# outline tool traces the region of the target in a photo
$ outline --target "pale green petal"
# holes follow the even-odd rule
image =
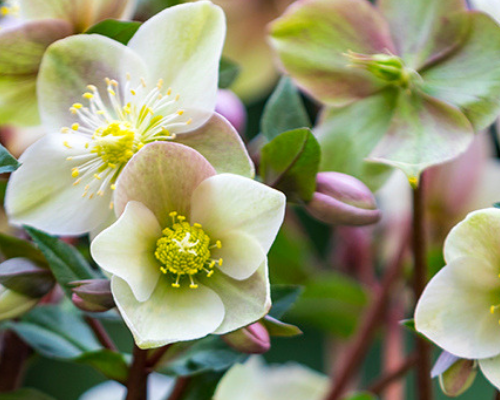
[[[71,34],[71,27],[65,21],[47,20],[23,23],[12,28],[0,29],[0,124],[14,124],[23,126],[36,125],[39,121],[36,93],[36,80],[42,57],[47,47],[54,42]]]
[[[387,133],[370,155],[369,159],[387,164],[402,169],[412,182],[417,182],[421,172],[428,167],[453,159],[465,151],[471,143],[474,137],[474,131],[466,117],[457,109],[443,102],[425,95],[413,94],[401,91],[391,125]]]
[[[113,225],[102,232],[94,239],[91,245],[91,253],[93,258],[102,269],[122,279],[127,283],[136,299],[140,302],[147,300],[151,295],[161,275],[160,264],[155,258],[156,242],[162,235],[162,230],[154,214],[141,203],[132,201],[128,203],[122,215]]]
[[[213,333],[222,334],[233,331],[250,324],[264,317],[268,312],[271,306],[267,259],[266,258],[254,274],[246,280],[237,280],[225,275],[222,271],[216,270],[210,278],[200,276],[199,282],[213,290],[220,298],[224,304],[225,312],[224,319]]]
[[[466,7],[464,0],[380,0],[377,5],[388,21],[391,29],[392,37],[396,46],[397,54],[401,56],[409,67],[417,69],[429,61],[433,61],[444,56],[461,42],[469,27],[466,21],[455,18],[456,14],[465,11]]]
[[[14,318],[18,317],[25,313],[31,309],[37,304],[40,299],[36,298],[34,299],[11,290],[4,287],[5,286],[0,285],[0,321],[2,320]]]
[[[19,0],[21,16],[25,19],[31,20],[50,19],[57,19],[69,22],[72,26],[75,32],[82,32],[98,22],[108,18],[119,19],[131,17],[137,2],[136,0]]]
[[[255,173],[254,165],[249,156],[241,137],[235,129],[224,117],[219,114],[215,113],[209,121],[199,129],[183,135],[179,135],[176,141],[192,148],[196,150],[204,156],[212,165],[218,173],[231,173],[253,178]]]
[[[144,349],[163,346],[174,342],[191,340],[201,338],[215,331],[224,318],[224,305],[218,295],[212,290],[202,285],[195,289],[190,289],[187,284],[177,288],[171,287],[167,279],[160,279],[151,297],[145,302],[138,302],[134,297],[129,286],[124,281],[117,277],[113,277],[112,284],[112,291],[116,304],[133,335],[136,343],[139,347]]]
[[[326,108],[321,115],[319,123],[314,131],[321,146],[321,170],[341,172],[356,177],[365,183],[370,189],[375,190],[382,186],[393,170],[387,166],[365,160],[381,139],[388,132],[397,96],[396,90],[388,89],[379,93],[342,108]]]
[[[484,260],[497,267],[497,274],[500,273],[500,209],[493,208],[489,208],[472,212],[461,222],[452,229],[445,242],[444,249],[444,254],[445,260],[449,263],[458,258],[463,257],[475,257]]]
[[[485,377],[500,391],[500,356],[495,357],[478,360],[480,368]]]
[[[179,103],[180,107],[204,110],[212,112],[215,107],[219,62],[222,50],[226,28],[224,14],[220,8],[207,1],[201,1],[194,3],[184,4],[167,9],[153,17],[141,26],[129,43],[129,47],[142,57],[149,69],[151,82],[163,79],[166,86],[172,88],[173,92],[180,94]]]
[[[334,106],[342,106],[375,93],[386,84],[367,71],[349,66],[350,62],[344,54],[349,50],[357,53],[368,54],[395,52],[387,24],[377,10],[367,0],[310,0],[298,2],[289,7],[288,11],[271,25],[271,43],[277,52],[285,69],[302,88],[321,102]]]
[[[231,231],[240,231],[247,234],[257,240],[266,255],[270,248],[283,221],[286,201],[285,196],[280,192],[256,181],[236,175],[222,174],[207,179],[200,184],[194,192],[192,198],[190,219],[192,223],[197,222],[202,224],[207,233],[213,238],[223,237]]]
[[[445,350],[459,357],[477,359],[494,356],[500,354],[500,328],[499,323],[500,315],[499,310],[491,314],[490,306],[500,304],[500,280],[497,267],[480,258],[463,257],[455,259],[434,276],[424,291],[417,305],[415,316],[416,329]]]
[[[96,196],[91,199],[82,196],[85,191],[84,187],[94,179],[91,175],[83,179],[79,184],[74,185],[76,179],[72,177],[72,168],[79,166],[82,161],[74,160],[68,161],[67,157],[89,154],[84,145],[90,141],[85,135],[76,134],[53,134],[45,136],[26,150],[19,160],[22,164],[20,168],[12,174],[7,188],[5,206],[11,223],[29,225],[55,235],[79,235],[89,232],[108,219],[111,213],[110,206],[112,194],[110,190],[106,191],[103,196]]]
[[[135,155],[123,170],[117,182],[117,188],[115,192],[115,209],[118,215],[122,213],[128,201],[137,201],[142,203],[155,214],[163,229],[171,224],[169,213],[175,211],[184,216],[188,216],[191,208],[191,197],[193,192],[199,184],[210,176],[215,175],[215,171],[205,158],[194,150],[181,144],[164,142],[155,142],[147,145]]]
[[[212,258],[217,260],[222,258],[223,262],[219,269],[232,278],[239,280],[247,279],[254,273],[266,258],[266,254],[259,243],[253,237],[238,231],[226,232],[225,236],[219,237],[212,237],[212,240],[220,240],[222,244],[221,248],[212,250],[211,254]]]
[[[38,92],[41,117],[46,130],[57,132],[64,126],[68,126],[77,121],[68,109],[75,103],[80,103],[84,101],[82,95],[88,91],[87,85],[95,85],[100,92],[103,99],[107,99],[107,87],[104,78],[114,79],[123,84],[127,73],[131,74],[133,81],[147,76],[146,67],[142,60],[130,49],[114,40],[98,35],[75,35],[60,41],[50,46],[43,59],[38,80]]]
[[[500,28],[496,22],[486,15],[472,11],[469,16],[471,23],[470,31],[462,47],[444,60],[434,65],[421,73],[423,80],[423,90],[430,95],[452,104],[461,109],[472,123],[476,130],[482,129],[489,125],[498,115],[500,108],[500,68],[496,67],[500,64]]]

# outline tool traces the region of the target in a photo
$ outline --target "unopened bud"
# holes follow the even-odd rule
[[[439,375],[439,382],[443,393],[450,397],[456,397],[464,393],[468,389],[470,388],[474,381],[477,374],[477,364],[476,360],[460,359],[452,365],[441,375]]]
[[[0,264],[0,284],[6,288],[33,299],[38,299],[46,295],[54,286],[55,280],[50,270],[41,267],[32,260],[25,258],[11,258]]]
[[[14,318],[18,317],[32,309],[37,304],[40,299],[36,298],[29,297],[0,285],[0,321],[2,320]]]
[[[306,206],[306,210],[314,217],[323,222],[328,224],[351,225],[366,225],[375,223],[380,219],[381,214],[377,207],[375,199],[370,190],[362,182],[355,178],[345,174],[334,172],[322,172],[317,175],[317,187],[312,199]]]
[[[258,322],[246,327],[222,336],[223,340],[231,347],[245,354],[262,354],[268,351],[271,347],[269,334],[266,328],[259,322]]]
[[[235,128],[242,136],[245,128],[246,120],[246,111],[244,106],[240,99],[232,92],[228,90],[219,90],[217,94],[216,107],[215,111],[225,117]]]
[[[73,291],[72,300],[75,306],[84,311],[91,312],[105,312],[115,307],[115,303],[111,292],[110,281],[106,279],[95,279],[91,280],[87,280],[71,282],[74,287],[72,290]]]

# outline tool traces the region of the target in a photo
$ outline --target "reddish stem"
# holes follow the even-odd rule
[[[101,323],[101,322],[95,319],[88,316],[83,317],[87,323],[94,333],[99,342],[103,345],[102,346],[112,351],[118,351],[116,346]]]
[[[12,391],[20,387],[24,376],[25,368],[25,363],[31,352],[31,348],[12,331],[6,330],[3,335],[0,364],[0,393]]]
[[[189,382],[189,378],[187,377],[181,377],[177,378],[176,383],[173,390],[168,399],[169,400],[180,400]]]
[[[139,348],[134,343],[133,362],[129,372],[129,376],[127,384],[127,395],[125,400],[147,400],[147,385],[148,371],[146,367],[148,352]]]

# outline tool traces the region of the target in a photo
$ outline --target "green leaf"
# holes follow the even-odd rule
[[[97,278],[97,274],[92,271],[91,267],[80,253],[72,246],[50,235],[31,227],[24,227],[43,253],[56,279],[65,291],[68,297],[71,298],[72,294],[70,282],[80,280]]]
[[[14,391],[16,392],[2,393],[0,395],[0,400],[55,400],[54,398],[34,389],[24,388]]]
[[[6,148],[1,145],[0,146],[0,174],[13,172],[18,169],[21,164],[10,154]]]
[[[360,316],[367,302],[368,297],[363,287],[357,282],[337,272],[332,271],[319,274],[305,284],[304,292],[299,300],[291,311],[290,316],[294,321],[305,322],[325,331],[343,338],[349,337],[355,330]]]
[[[127,380],[129,369],[128,365],[123,355],[107,349],[97,351],[84,353],[79,357],[75,359],[76,362],[92,366],[97,370],[104,374],[107,378],[115,380],[123,383]]]
[[[25,240],[12,236],[0,233],[0,252],[4,258],[8,259],[13,258],[22,257],[27,258],[33,261],[43,265],[48,265],[46,260],[42,252],[38,249],[31,243]]]
[[[238,76],[240,72],[240,68],[238,64],[231,60],[223,56],[220,61],[219,70],[219,88],[224,89],[230,87],[235,80]]]
[[[272,140],[282,133],[291,130],[300,128],[311,127],[311,123],[303,102],[299,92],[293,84],[290,78],[283,76],[275,90],[269,99],[265,106],[261,123],[261,130],[268,140]]]
[[[368,393],[355,393],[348,396],[343,400],[374,400],[378,399],[375,395]]]
[[[212,400],[216,389],[217,385],[222,377],[222,373],[206,373],[208,374],[197,375],[190,379],[180,399],[181,400]]]
[[[107,37],[117,41],[125,45],[129,42],[141,25],[141,22],[131,21],[122,21],[111,19],[107,19],[96,24],[88,29],[85,33],[90,34],[99,34]]]
[[[266,328],[270,336],[281,337],[293,337],[302,334],[302,332],[296,325],[288,324],[271,317],[269,315],[260,321]]]
[[[100,350],[101,348],[90,329],[80,316],[73,312],[67,311],[59,306],[40,306],[24,316],[20,322],[9,322],[6,326],[14,331],[25,341],[39,353],[49,358],[68,359],[75,359],[82,356],[86,353]]]
[[[411,331],[416,333],[417,332],[415,326],[415,321],[412,317],[412,319],[407,319],[400,321],[400,325]]]
[[[261,173],[266,184],[284,192],[290,201],[301,202],[307,202],[312,198],[316,185],[316,174],[318,173],[321,153],[319,144],[310,130],[306,128],[289,131],[281,134],[263,147],[261,155]]]
[[[187,376],[214,371],[216,372],[225,370],[237,362],[242,362],[247,356],[242,354],[231,348],[218,336],[210,336],[200,340],[184,343],[180,343],[170,348],[165,357],[165,360],[172,360],[162,364],[165,365],[160,368],[159,372],[170,375],[179,376]]]
[[[268,314],[274,318],[281,318],[295,303],[303,292],[303,288],[301,286],[293,285],[271,285],[271,290],[272,308]]]

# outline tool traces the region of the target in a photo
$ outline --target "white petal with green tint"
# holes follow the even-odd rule
[[[466,117],[457,109],[443,102],[425,95],[400,92],[392,122],[387,133],[378,144],[369,157],[370,160],[378,161],[394,166],[403,170],[411,182],[417,183],[421,172],[428,167],[453,159],[466,150],[474,138],[474,131]]]
[[[75,35],[60,41],[49,47],[43,59],[38,80],[38,92],[41,116],[45,130],[57,132],[63,127],[79,121],[69,110],[74,103],[84,102],[83,94],[88,91],[87,86],[94,85],[102,95],[108,93],[105,78],[113,79],[123,83],[128,72],[134,81],[138,81],[141,77],[147,78],[147,69],[140,57],[127,47],[111,39],[98,35]],[[106,106],[106,97],[102,96]]]
[[[75,134],[52,134],[44,137],[33,145],[20,157],[21,167],[12,174],[7,188],[5,206],[11,223],[29,225],[56,235],[79,235],[90,231],[105,221],[112,212],[109,207],[112,195],[109,190],[101,196],[96,196],[91,199],[87,196],[83,197],[85,192],[84,188],[94,177],[88,176],[75,186],[75,179],[72,175],[72,169],[81,163],[76,160],[68,161],[66,158],[89,154],[85,146],[91,140],[83,135]]]
[[[485,129],[497,116],[500,109],[500,64],[500,28],[496,22],[486,15],[472,11],[469,16],[470,20],[470,30],[461,47],[447,58],[420,73],[424,81],[423,90],[427,93],[460,108],[472,123],[476,130]]]
[[[201,1],[194,3],[184,4],[167,9],[153,17],[141,26],[129,43],[129,47],[133,49],[146,63],[150,72],[150,80],[154,85],[160,79],[164,80],[166,86],[172,87],[173,92],[180,94],[179,104],[183,107],[211,111],[215,109],[219,62],[222,50],[226,29],[224,14],[220,8],[207,1]]]
[[[435,275],[425,289],[417,305],[415,316],[416,329],[445,350],[460,357],[474,359],[490,357],[500,354],[500,310],[491,311],[491,307],[500,304],[500,279],[498,275],[498,266],[491,265],[486,261],[479,258],[467,257],[462,257],[453,260],[445,267]]]
[[[141,302],[147,300],[151,295],[161,275],[160,264],[155,258],[156,242],[161,236],[162,230],[154,214],[141,203],[131,201],[127,205],[124,212],[114,224],[96,237],[91,244],[91,252],[94,259],[105,271],[124,280],[132,291],[135,298]]]
[[[51,20],[44,20],[24,23],[11,28],[4,28],[0,30],[0,124],[14,124],[23,126],[36,125],[39,121],[36,93],[36,80],[42,57],[47,47],[54,42],[71,34],[72,30],[70,25],[63,21]]]
[[[212,165],[218,173],[231,173],[253,178],[255,174],[254,166],[249,156],[241,137],[235,129],[222,115],[215,113],[205,124],[195,131],[178,136],[176,142],[181,143],[194,149],[201,153]]]
[[[0,321],[7,319],[15,318],[20,316],[28,311],[36,305],[40,299],[36,298],[34,299],[16,292],[5,287],[0,284]]]
[[[479,365],[481,370],[484,375],[496,388],[500,390],[500,355],[495,357],[478,360]]]
[[[345,54],[349,50],[357,53],[368,54],[395,52],[387,23],[375,8],[366,0],[310,0],[294,3],[284,15],[271,25],[271,42],[278,54],[285,69],[302,88],[315,98],[328,105],[341,106],[373,94],[386,84],[367,71],[349,67],[350,62]]]
[[[191,197],[193,192],[202,181],[215,174],[215,170],[201,154],[192,149],[181,144],[162,142],[156,142],[145,146],[140,152],[135,155],[123,170],[117,182],[117,188],[115,192],[115,208],[118,215],[122,212],[129,201],[137,201],[142,203],[155,214],[163,229],[171,224],[169,213],[174,211],[184,216],[188,216],[191,208]]]
[[[451,230],[445,242],[444,249],[444,256],[447,263],[451,262],[456,259],[462,257],[475,257],[483,260],[497,267],[497,276],[500,271],[500,209],[493,208],[489,208],[472,212],[461,222]]]
[[[170,343],[201,338],[213,332],[221,323],[224,318],[224,305],[219,296],[212,290],[202,285],[195,289],[190,289],[187,285],[179,288],[172,288],[169,282],[163,277],[159,281],[151,297],[145,302],[138,302],[134,297],[130,288],[124,281],[117,277],[112,278],[112,290],[115,301],[127,325],[132,332],[136,343],[139,347],[144,349],[163,346]]]
[[[223,237],[231,231],[241,231],[256,239],[266,254],[271,246],[282,223],[284,216],[286,199],[282,193],[258,182],[237,175],[227,174],[221,174],[207,179],[200,184],[193,193],[191,207],[191,221],[200,223],[213,238]]]
[[[463,13],[466,9],[465,0],[380,0],[377,5],[386,18],[389,24],[398,55],[402,57],[409,67],[417,69],[423,66],[426,62],[433,61],[447,54],[461,42],[469,27],[466,21],[453,18],[459,13]]]
[[[210,278],[204,277],[200,279],[200,282],[214,291],[221,299],[224,305],[225,311],[224,319],[220,325],[213,333],[222,334],[233,331],[250,324],[260,319],[266,315],[271,307],[270,290],[268,272],[267,259],[265,259],[256,272],[250,278],[243,280],[238,280],[231,278],[220,271],[216,271]]]

